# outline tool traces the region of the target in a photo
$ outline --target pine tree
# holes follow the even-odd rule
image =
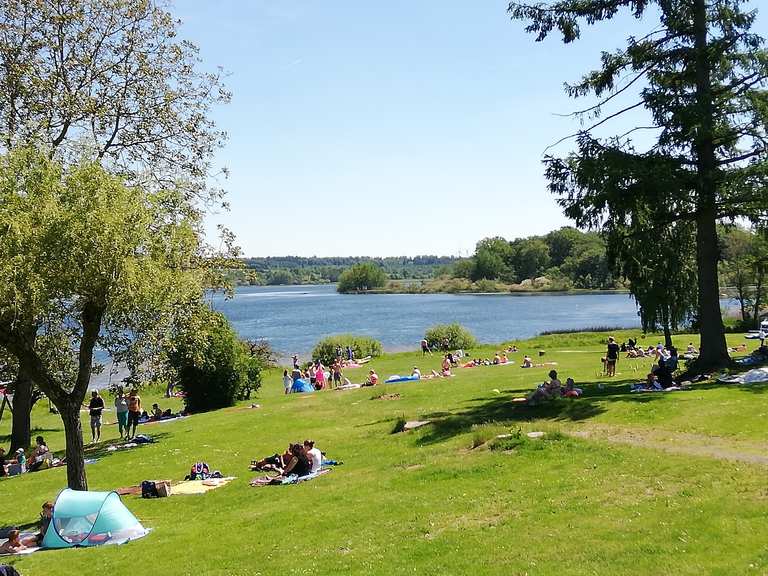
[[[593,122],[577,132],[577,151],[564,158],[545,157],[550,190],[558,196],[566,214],[580,226],[613,231],[628,227],[632,205],[655,206],[643,241],[658,241],[653,233],[677,222],[691,222],[695,234],[698,314],[700,325],[702,367],[719,366],[729,361],[719,303],[717,222],[722,219],[749,218],[755,221],[765,220],[768,209],[768,135],[765,128],[768,117],[768,55],[762,37],[750,32],[758,11],[744,11],[745,0],[562,0],[554,3],[529,5],[512,2],[509,7],[511,18],[529,21],[526,31],[536,34],[539,42],[557,29],[566,44],[579,39],[582,26],[609,20],[623,10],[639,17],[658,19],[658,25],[641,37],[629,37],[625,48],[601,54],[601,68],[585,75],[578,83],[566,86],[567,93],[574,98],[593,96],[597,103],[575,113],[579,119]],[[637,109],[645,109],[650,123],[608,139],[595,137],[593,131],[610,120]],[[654,134],[653,144],[639,151],[632,138],[640,129]],[[632,96],[631,104],[619,103]]]

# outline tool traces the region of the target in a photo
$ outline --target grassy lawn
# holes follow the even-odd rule
[[[173,575],[372,574],[610,574],[768,574],[768,386],[696,385],[689,392],[630,394],[628,384],[642,379],[651,361],[620,360],[617,377],[608,381],[599,372],[605,334],[571,334],[540,337],[522,343],[514,361],[546,349],[544,360],[556,362],[562,380],[571,375],[585,390],[585,397],[531,408],[510,402],[544,380],[550,367],[523,370],[517,367],[458,369],[454,378],[307,395],[283,395],[279,374],[270,374],[255,401],[261,408],[242,406],[139,429],[155,437],[157,443],[121,453],[103,450],[117,435],[114,425],[105,427],[105,441],[91,449],[100,460],[87,468],[91,490],[107,490],[157,478],[182,479],[192,462],[203,459],[237,481],[205,495],[146,500],[128,495],[122,500],[152,532],[145,538],[122,546],[42,552],[10,560],[23,575],[133,575],[137,573]],[[343,465],[317,480],[296,486],[249,488],[248,463],[307,437]],[[42,500],[53,499],[65,483],[65,471],[58,468],[0,482],[0,524],[25,524],[36,519]],[[382,379],[391,374],[407,374],[415,363],[425,372],[439,365],[439,357],[401,352],[372,362]],[[32,421],[56,451],[64,447],[60,421],[39,405]],[[411,432],[391,434],[397,420],[430,419],[433,424]],[[521,439],[494,440],[497,434],[520,431]],[[7,441],[10,423],[0,422],[0,441]],[[528,440],[525,431],[547,431],[543,439]],[[364,369],[348,372],[352,381],[362,381]],[[682,349],[693,337],[681,336],[675,339]],[[473,355],[491,356],[495,349],[487,347]],[[745,341],[737,335],[728,338],[733,345]],[[143,394],[145,405],[151,405],[153,394]],[[393,399],[376,399],[381,394],[400,395]],[[160,407],[179,407],[164,400]]]

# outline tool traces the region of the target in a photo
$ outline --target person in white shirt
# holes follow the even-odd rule
[[[421,377],[421,373],[417,366],[414,366],[411,375],[420,379]]]
[[[305,453],[311,465],[311,473],[318,472],[322,466],[323,457],[321,452],[317,447],[316,449],[313,440],[304,440],[304,447]]]

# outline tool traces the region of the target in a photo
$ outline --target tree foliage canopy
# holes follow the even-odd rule
[[[93,370],[94,349],[97,345],[111,351],[114,356],[138,368],[144,347],[162,336],[176,310],[199,298],[201,277],[199,270],[200,249],[193,213],[177,211],[184,192],[171,190],[148,192],[139,187],[127,187],[121,178],[108,173],[97,162],[85,162],[65,168],[37,150],[21,149],[0,157],[0,345],[13,355],[62,414],[67,435],[68,477],[71,486],[85,487],[79,413]]]
[[[353,266],[341,274],[337,288],[338,292],[360,292],[383,287],[387,280],[386,275],[380,267],[371,262],[363,262]]]
[[[188,192],[198,194],[205,189],[212,155],[225,135],[216,130],[209,116],[210,106],[230,99],[221,82],[221,73],[198,72],[199,59],[197,46],[178,37],[179,21],[163,8],[163,3],[152,0],[0,0],[0,121],[0,141],[6,150],[31,144],[47,145],[65,163],[85,157],[99,158],[121,173],[146,184],[177,185],[181,177]]]
[[[718,251],[716,225],[718,219],[746,217],[758,222],[768,216],[768,132],[768,57],[763,38],[749,31],[758,13],[744,10],[745,0],[692,0],[688,2],[669,2],[661,0],[564,0],[533,5],[512,2],[509,8],[511,17],[528,21],[526,30],[542,40],[556,29],[567,44],[581,37],[582,26],[608,20],[624,9],[635,16],[658,15],[658,24],[641,36],[629,36],[625,48],[601,54],[601,66],[565,88],[572,98],[595,97],[595,102],[573,114],[586,125],[577,132],[577,151],[562,158],[547,155],[545,161],[550,190],[558,196],[566,214],[580,226],[602,229],[609,243],[665,237],[665,229],[675,222],[691,222],[692,226],[681,225],[674,234],[691,233],[685,244],[695,244],[698,314],[700,323],[702,364],[721,364],[728,359],[720,313],[717,269]],[[644,109],[648,122],[611,138],[597,138],[593,131],[613,119],[635,109]],[[641,130],[653,135],[650,145],[639,150],[632,134]]]

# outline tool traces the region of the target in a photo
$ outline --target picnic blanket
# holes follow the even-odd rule
[[[296,484],[312,480],[331,471],[325,468],[316,472],[304,476],[290,475],[284,478],[278,477],[263,476],[252,479],[250,485],[255,487],[271,485],[283,485]]]
[[[718,378],[718,381],[726,383],[748,384],[768,382],[768,367],[764,367],[762,368],[756,368],[740,374],[729,376],[722,376]]]
[[[171,496],[197,494],[202,494],[225,485],[235,479],[235,477],[227,477],[223,478],[212,478],[204,480],[191,480],[183,481],[177,484],[172,485],[171,490]]]

